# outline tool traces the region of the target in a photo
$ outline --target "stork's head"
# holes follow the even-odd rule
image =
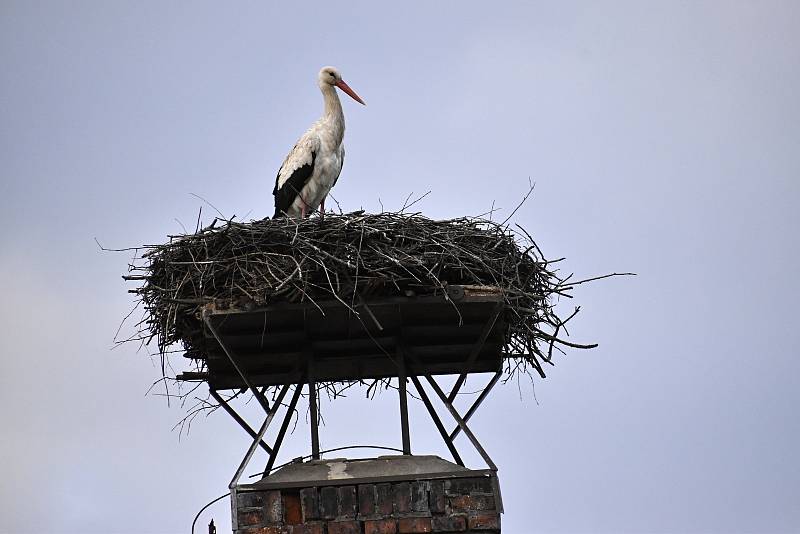
[[[365,105],[365,103],[343,80],[338,70],[335,67],[327,66],[321,69],[318,76],[319,87],[324,89],[327,86],[333,86],[337,87],[347,94],[352,98],[363,105]]]

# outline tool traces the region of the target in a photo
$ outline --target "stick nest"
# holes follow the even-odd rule
[[[505,348],[508,374],[533,369],[543,377],[542,363],[551,363],[553,351],[563,345],[585,349],[594,346],[573,344],[559,337],[578,309],[563,320],[554,309],[558,296],[566,296],[577,283],[560,277],[527,232],[480,218],[466,218],[438,221],[417,214],[389,213],[371,214],[359,212],[301,220],[282,218],[243,223],[218,219],[192,234],[171,236],[166,244],[145,246],[145,252],[129,266],[127,280],[142,281],[140,286],[130,291],[138,296],[145,311],[136,338],[148,343],[155,339],[162,358],[178,343],[190,354],[196,353],[191,334],[201,328],[199,312],[204,304],[225,302],[225,306],[259,306],[282,302],[312,302],[334,299],[353,307],[362,299],[385,296],[446,295],[447,284],[494,286],[502,289],[505,303]]]

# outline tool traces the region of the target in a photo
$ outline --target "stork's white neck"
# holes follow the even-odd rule
[[[333,136],[336,138],[337,144],[340,144],[344,134],[345,124],[342,106],[335,87],[328,84],[321,84],[321,89],[324,99],[324,104],[325,108],[322,120],[327,123]]]

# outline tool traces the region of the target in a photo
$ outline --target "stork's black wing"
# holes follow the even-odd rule
[[[298,154],[298,149],[301,145],[297,144],[294,148],[278,172],[273,193],[275,197],[275,212],[273,217],[276,217],[287,214],[286,213],[311,177],[313,173],[316,156],[316,150],[310,150],[310,162],[308,162],[308,154]]]

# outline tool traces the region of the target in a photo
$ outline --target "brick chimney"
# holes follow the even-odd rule
[[[463,533],[499,534],[502,505],[496,473],[489,470],[470,470],[434,456],[407,456],[387,456],[365,460],[332,459],[291,464],[253,484],[236,486],[232,492],[233,525],[235,534],[358,534]]]

